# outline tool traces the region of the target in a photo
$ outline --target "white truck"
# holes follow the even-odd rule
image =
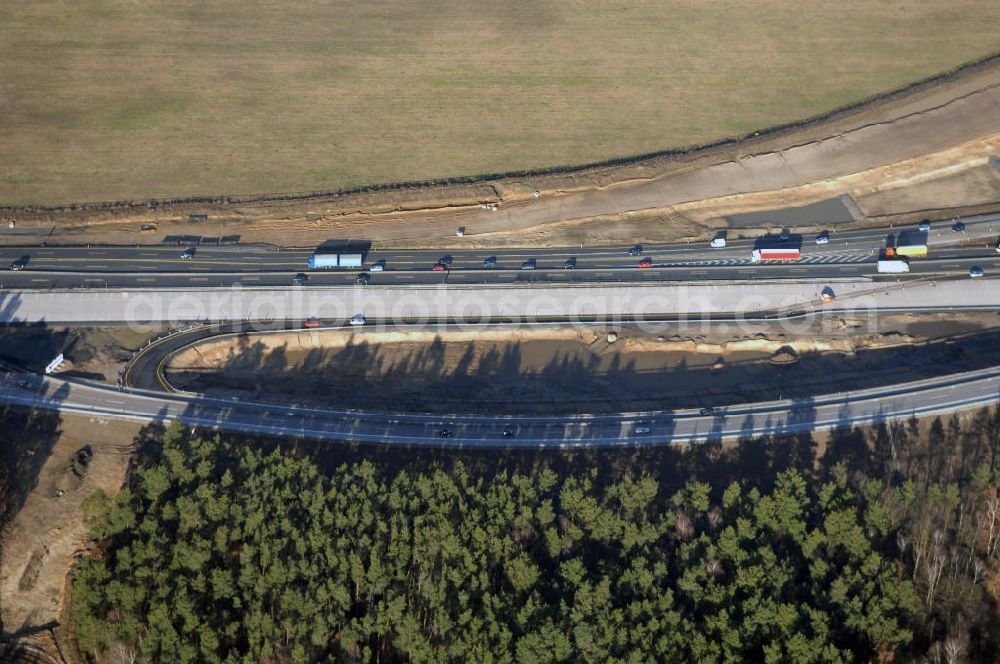
[[[357,253],[323,252],[325,253],[315,253],[308,258],[308,268],[313,269],[346,268],[358,268],[363,266],[363,254]]]
[[[908,273],[910,270],[908,261],[902,258],[881,258],[877,264],[877,272],[890,274],[897,273]]]

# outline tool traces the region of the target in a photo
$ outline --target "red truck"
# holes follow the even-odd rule
[[[801,251],[797,248],[764,248],[760,249],[755,249],[752,254],[751,263],[757,263],[773,261],[798,261],[801,257]]]

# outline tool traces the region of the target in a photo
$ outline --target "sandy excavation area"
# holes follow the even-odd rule
[[[130,460],[144,429],[138,423],[10,408],[0,411],[0,425],[6,428],[4,449],[1,456],[12,481],[0,491],[8,522],[2,532],[0,564],[0,620],[7,634],[16,635],[21,643],[33,644],[52,655],[52,659],[38,661],[66,661],[55,653],[71,656],[74,652],[66,646],[67,635],[64,630],[68,575],[76,558],[88,545],[88,533],[82,521],[81,503],[99,489],[111,494],[117,492],[123,483]]]
[[[166,378],[178,389],[267,401],[417,412],[513,413],[606,412],[717,405],[830,392],[842,386],[886,384],[1000,361],[1000,322],[993,315],[972,315],[956,318],[884,316],[870,330],[867,321],[831,319],[809,329],[789,330],[766,324],[734,333],[720,326],[699,331],[668,329],[652,333],[628,328],[615,330],[610,337],[606,328],[471,331],[451,333],[302,331],[234,336],[191,346],[167,363]],[[948,343],[951,335],[960,335],[961,343]]]

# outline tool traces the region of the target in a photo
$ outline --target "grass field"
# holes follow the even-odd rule
[[[613,0],[508,0],[496,3],[443,0],[348,1],[120,0],[34,0],[0,5],[0,204],[56,203],[199,195],[321,190],[376,183],[573,164],[698,143],[807,116],[915,80],[1000,49],[1000,3],[987,0],[657,0],[624,3]]]

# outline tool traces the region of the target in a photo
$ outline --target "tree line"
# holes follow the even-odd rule
[[[387,474],[368,461],[347,464],[326,475],[308,458],[198,437],[174,426],[166,432],[159,453],[137,464],[125,489],[113,498],[98,492],[85,502],[85,514],[100,552],[81,561],[72,584],[72,612],[81,650],[94,657],[114,647],[153,661],[453,661],[518,662],[697,661],[844,662],[903,655],[915,644],[913,628],[928,604],[940,598],[955,566],[976,570],[976,560],[951,562],[949,542],[918,524],[923,498],[911,482],[891,486],[875,478],[857,484],[842,463],[816,483],[795,469],[782,471],[766,489],[737,481],[719,489],[695,480],[669,492],[652,476],[639,472],[608,481],[598,471],[561,475],[546,467],[534,472],[470,473],[461,462]],[[952,509],[954,490],[940,489],[926,495],[942,512]],[[933,558],[930,577],[899,563],[910,556],[919,571]]]

